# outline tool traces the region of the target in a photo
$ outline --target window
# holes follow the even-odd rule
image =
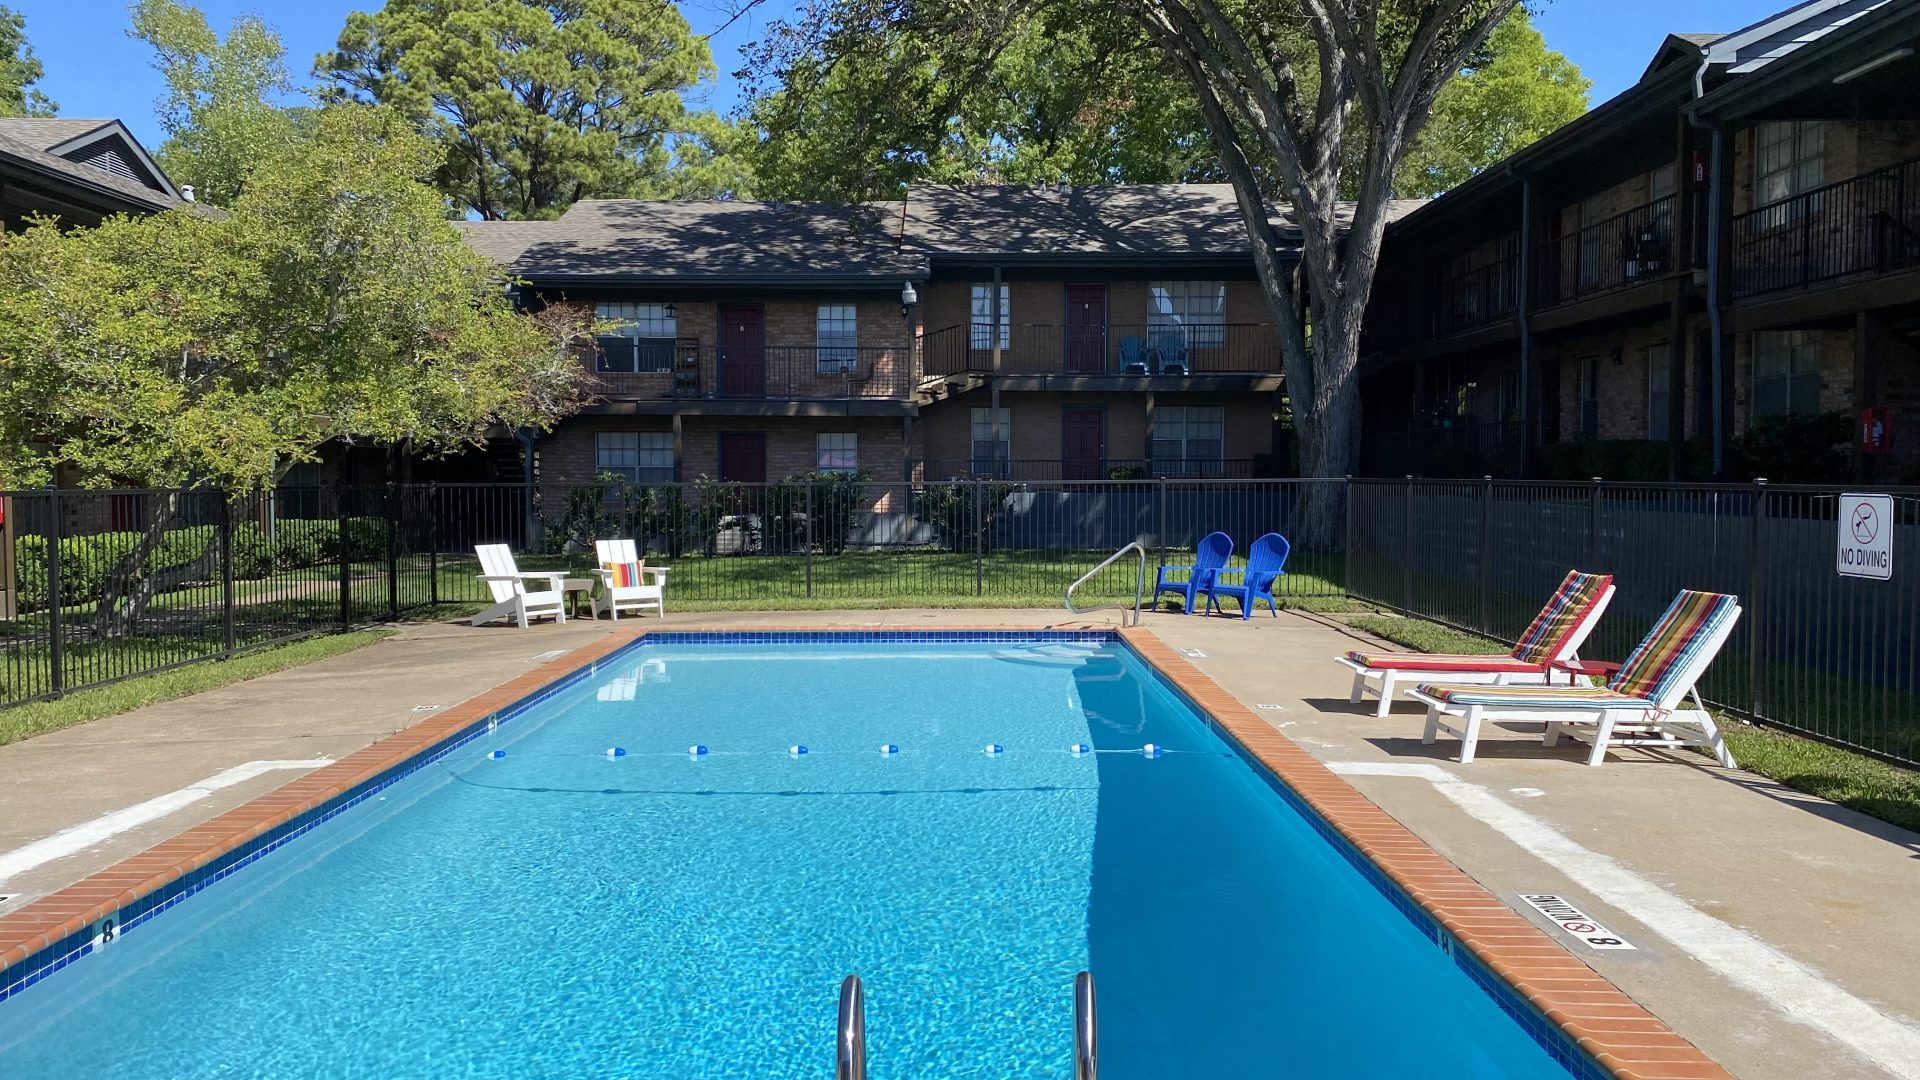
[[[816,341],[818,370],[822,372],[838,372],[855,370],[857,358],[857,310],[853,304],[838,305],[820,305],[817,310]]]
[[[995,410],[984,407],[971,408],[971,469],[976,473],[1005,475],[1010,457],[1010,409],[1003,407],[998,410],[998,434],[997,447],[994,435]]]
[[[674,482],[674,461],[673,436],[671,432],[600,432],[595,435],[596,451],[596,472],[618,474],[633,484],[660,484]]]
[[[671,370],[677,329],[675,315],[670,304],[618,302],[601,302],[596,305],[598,320],[620,324],[600,335],[597,368],[601,372],[666,372]]]
[[[1163,407],[1155,410],[1152,421],[1152,452],[1155,476],[1200,476],[1221,474],[1224,448],[1224,407]]]
[[[1647,438],[1654,440],[1665,440],[1669,438],[1669,422],[1671,363],[1671,352],[1668,344],[1650,346],[1647,353],[1648,395]]]
[[[1672,195],[1675,190],[1675,165],[1671,161],[1649,172],[1648,176],[1649,188],[1649,201],[1656,201]]]
[[[1583,290],[1600,284],[1606,272],[1606,265],[1603,259],[1605,243],[1604,230],[1593,228],[1603,220],[1602,215],[1608,200],[1607,194],[1603,193],[1588,198],[1580,203],[1580,218],[1581,230],[1577,235],[1580,286]]]
[[[858,471],[857,433],[819,433],[816,438],[816,471],[823,474],[830,473],[852,475]]]
[[[1580,437],[1593,438],[1598,437],[1599,405],[1597,394],[1597,375],[1599,364],[1599,357],[1587,356],[1580,361],[1579,377],[1580,413]]]
[[[1149,283],[1148,346],[1160,350],[1163,339],[1178,336],[1186,348],[1220,348],[1224,345],[1225,327],[1224,312],[1225,284],[1219,281],[1162,281]]]
[[[971,291],[971,320],[970,349],[977,351],[987,351],[995,348],[992,327],[995,320],[993,314],[993,285],[989,284],[973,284]],[[1003,349],[1010,348],[1010,297],[1008,284],[1002,283],[999,290],[998,347]]]
[[[1824,124],[1819,121],[1786,121],[1759,124],[1755,130],[1754,202],[1756,206],[1768,204],[1800,194],[1820,186],[1823,180]]]
[[[1819,367],[1820,335],[1818,331],[1755,332],[1752,341],[1753,363],[1752,417],[1818,410],[1821,386]]]

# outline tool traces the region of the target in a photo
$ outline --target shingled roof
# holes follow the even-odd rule
[[[0,164],[12,165],[27,172],[49,178],[52,182],[69,185],[106,196],[111,200],[127,203],[129,209],[163,210],[190,207],[195,204],[176,198],[169,192],[92,165],[62,157],[16,137],[19,121],[13,121],[0,130]],[[72,140],[71,136],[53,144],[57,146]],[[49,136],[35,136],[36,143]]]

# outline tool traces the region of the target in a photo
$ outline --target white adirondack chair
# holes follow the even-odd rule
[[[526,628],[531,618],[552,616],[558,623],[565,623],[564,600],[564,572],[518,572],[510,547],[504,544],[476,545],[482,572],[478,577],[487,584],[495,603],[472,617],[471,624],[475,626],[504,617],[513,617],[520,628]]]
[[[596,554],[599,565],[592,573],[600,580],[602,588],[593,597],[592,609],[596,618],[605,613],[617,621],[621,610],[637,613],[650,607],[664,618],[664,594],[669,567],[645,566],[642,572],[647,584],[619,588],[614,587],[613,573],[605,568],[607,564],[637,563],[641,561],[637,554],[634,540],[629,539],[596,540]]]

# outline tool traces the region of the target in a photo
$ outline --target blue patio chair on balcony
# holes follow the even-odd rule
[[[1179,331],[1154,335],[1153,348],[1158,373],[1165,375],[1189,375],[1187,347],[1185,334]]]
[[[1214,532],[1203,537],[1198,546],[1194,563],[1187,566],[1162,565],[1158,568],[1154,593],[1155,607],[1162,592],[1180,593],[1183,598],[1183,612],[1189,614],[1193,612],[1195,597],[1213,582],[1215,574],[1225,566],[1232,552],[1234,542],[1224,532]],[[1184,577],[1169,576],[1184,572]]]
[[[1277,607],[1272,591],[1275,580],[1284,575],[1284,566],[1290,550],[1289,542],[1278,533],[1268,533],[1257,539],[1249,550],[1246,565],[1243,569],[1222,569],[1216,572],[1212,580],[1205,588],[1208,613],[1218,609],[1218,597],[1224,595],[1236,598],[1239,602],[1242,620],[1249,619],[1254,601],[1264,598],[1272,614],[1277,618]],[[1242,583],[1235,585],[1223,583],[1222,578],[1239,575]]]
[[[1140,336],[1129,335],[1121,338],[1118,347],[1118,361],[1121,373],[1131,375],[1145,375],[1150,373],[1150,369],[1145,342]]]

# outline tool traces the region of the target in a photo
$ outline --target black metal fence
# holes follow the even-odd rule
[[[1920,549],[1920,490],[1893,493],[1892,547],[1897,564],[1890,581],[1843,577],[1837,573],[1839,489],[1764,484],[1715,486],[1354,480],[1349,492],[1347,593],[1508,641],[1517,638],[1570,567],[1614,574],[1617,592],[1586,654],[1618,660],[1637,643],[1681,588],[1720,591],[1740,596],[1744,616],[1700,687],[1709,701],[1747,716],[1912,764],[1920,760],[1920,577],[1898,563]]]
[[[1295,542],[1281,596],[1329,607],[1350,596],[1512,641],[1570,567],[1613,573],[1619,590],[1588,654],[1622,657],[1682,587],[1730,592],[1742,597],[1742,623],[1702,683],[1709,700],[1749,716],[1910,763],[1920,762],[1920,580],[1900,564],[1920,544],[1920,489],[1894,491],[1892,580],[1841,578],[1835,571],[1839,489],[1771,485],[1713,486],[1456,481],[1156,479],[1076,482],[979,479],[925,482],[788,481],[764,484],[439,485],[286,489],[231,501],[210,491],[28,491],[5,496],[11,565],[0,570],[0,707],[312,634],[390,619],[415,608],[490,601],[472,549],[479,543],[508,543],[524,570],[565,569],[584,584],[599,539],[633,538],[651,564],[667,566],[669,610],[898,606],[1058,606],[1068,584],[1113,549],[1141,538],[1161,563],[1182,563],[1205,532],[1225,530],[1244,552],[1258,534],[1278,530]],[[1088,601],[1131,599],[1133,567],[1116,564],[1076,595]]]
[[[1744,297],[1782,289],[1799,288],[1851,274],[1890,271],[1920,263],[1920,159],[1913,159],[1817,188],[1736,215],[1729,225],[1733,296]]]

